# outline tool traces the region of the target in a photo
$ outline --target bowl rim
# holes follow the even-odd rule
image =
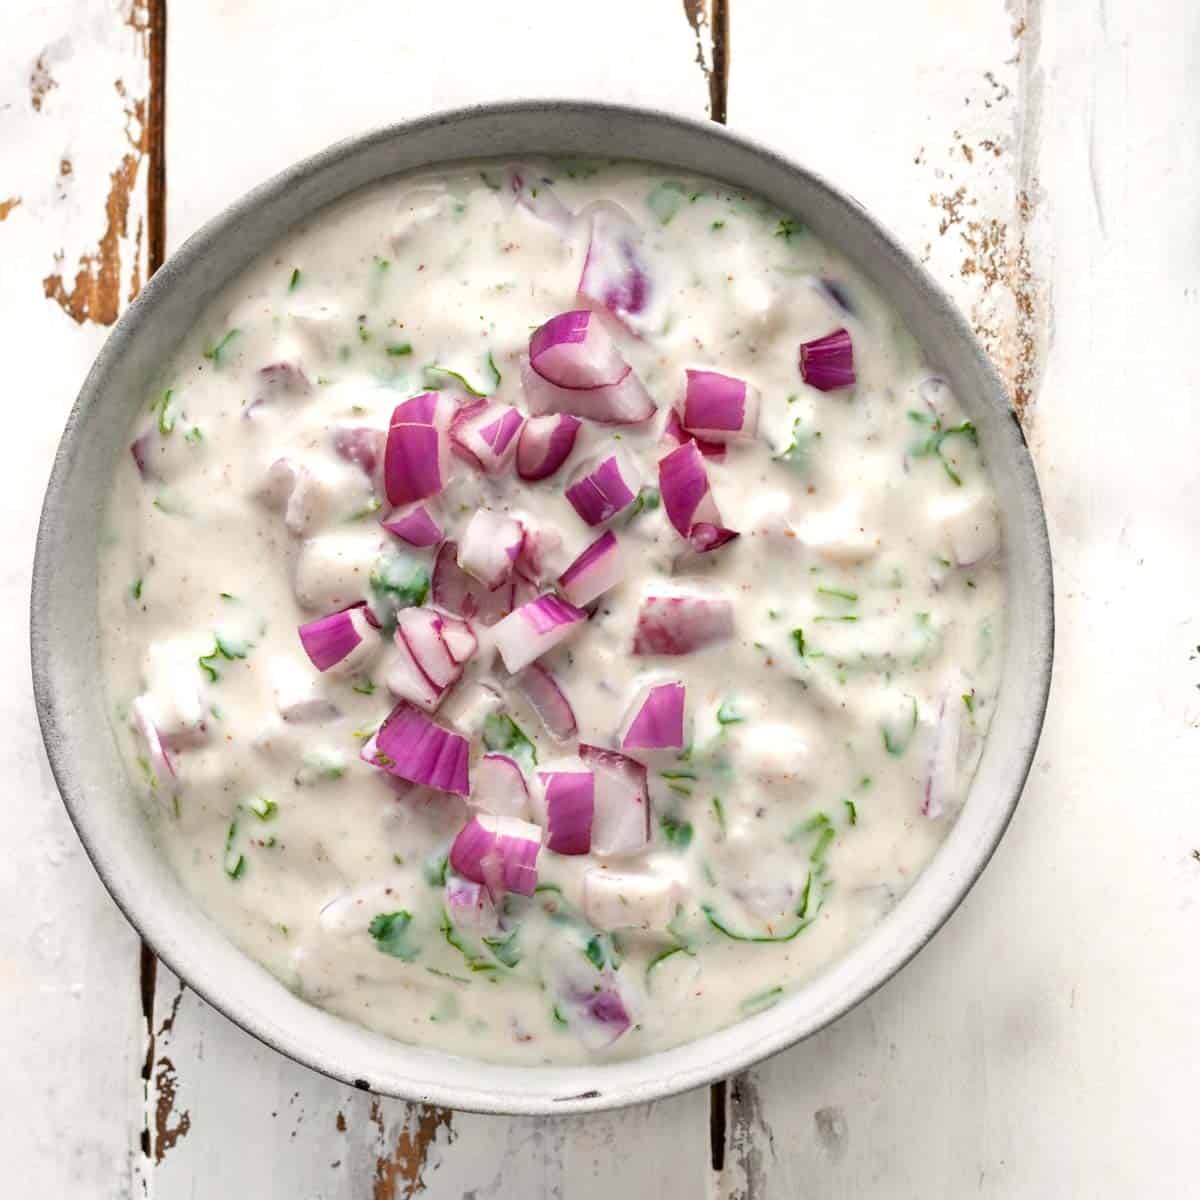
[[[464,1111],[516,1115],[556,1115],[608,1109],[665,1098],[733,1075],[816,1033],[870,996],[901,970],[949,919],[989,862],[1016,809],[1037,748],[1049,696],[1054,647],[1054,600],[1051,553],[1040,491],[1024,435],[999,374],[958,308],[916,259],[857,201],[816,173],[766,145],[717,124],[650,107],[586,100],[555,98],[472,104],[389,124],[338,141],[291,165],[239,197],[193,232],[150,279],[104,341],[73,405],[55,456],[37,532],[31,596],[31,654],[35,704],[51,770],[70,819],[98,875],[117,906],[154,953],[193,991],[237,1026],[295,1062],[340,1081],[373,1092]],[[118,876],[104,846],[88,835],[81,778],[67,742],[83,734],[59,726],[60,691],[46,611],[55,572],[54,525],[58,496],[69,488],[71,449],[84,414],[104,393],[106,381],[162,293],[168,293],[224,234],[257,209],[313,176],[336,170],[343,161],[376,145],[466,120],[500,117],[551,119],[574,116],[650,124],[735,148],[766,163],[839,208],[850,211],[920,293],[920,302],[970,351],[970,365],[988,405],[1012,417],[1007,446],[1030,502],[1023,529],[1037,571],[1030,581],[1035,664],[1022,692],[1028,716],[1024,744],[1007,747],[1009,785],[961,869],[921,901],[922,920],[843,996],[795,1022],[782,1019],[812,984],[801,985],[781,1005],[673,1048],[606,1066],[514,1067],[437,1052],[433,1056],[479,1073],[511,1078],[508,1083],[482,1089],[434,1078],[415,1084],[402,1069],[355,1071],[223,988],[178,946],[169,947],[136,882]],[[421,1047],[375,1034],[321,1009],[325,1017],[368,1035],[363,1042],[387,1043],[400,1058],[426,1053]],[[555,1075],[554,1095],[525,1095],[520,1080]],[[817,974],[813,983],[852,956],[884,926],[888,918]],[[896,908],[906,906],[931,872],[931,861]],[[632,1077],[602,1091],[594,1081],[614,1072]],[[451,164],[456,158],[430,158],[420,170]],[[759,1036],[730,1037],[753,1028]]]

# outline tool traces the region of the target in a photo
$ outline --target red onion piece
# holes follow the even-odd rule
[[[383,430],[362,426],[336,428],[332,434],[332,442],[335,453],[341,458],[358,466],[368,478],[374,481],[384,458],[387,435]]]
[[[697,438],[684,428],[675,409],[669,409],[662,437],[671,444],[677,446],[693,440],[703,456],[719,462],[726,457],[726,446],[721,442],[712,442]]]
[[[573,214],[561,201],[547,180],[538,176],[530,167],[518,166],[511,167],[507,174],[508,187],[516,203],[536,217],[565,235],[570,232],[573,221]]]
[[[147,430],[138,436],[130,445],[130,451],[140,476],[144,479],[154,477],[154,473],[150,466],[150,450],[155,434],[155,430]]]
[[[470,794],[469,773],[469,742],[465,737],[444,728],[407,702],[401,701],[393,709],[376,734],[372,764],[401,779],[420,785],[466,797]]]
[[[693,549],[699,553],[709,552],[739,536],[737,532],[724,527],[710,490],[703,457],[695,442],[687,442],[665,456],[659,461],[659,479],[661,496],[669,519],[676,530],[689,541]]]
[[[459,665],[463,664],[473,656],[478,647],[478,640],[469,624],[465,621],[439,614],[433,623],[436,631],[452,661]]]
[[[547,730],[556,740],[565,741],[575,736],[578,728],[574,712],[568,698],[551,671],[536,662],[532,662],[515,676],[514,682],[537,713]]]
[[[683,427],[691,434],[716,442],[752,438],[757,430],[759,407],[759,392],[744,381],[712,371],[687,370],[682,420]]]
[[[435,495],[442,490],[448,476],[448,429],[452,406],[452,401],[436,392],[427,392],[405,401],[394,410],[386,441],[384,461],[385,494],[392,505],[400,506]]]
[[[442,529],[424,504],[418,502],[404,508],[393,510],[381,523],[385,530],[414,547],[424,548],[436,545],[441,542],[443,535]]]
[[[301,643],[310,660],[317,669],[323,672],[340,663],[362,643],[370,628],[365,613],[365,605],[357,605],[299,626],[298,632]]]
[[[574,481],[566,488],[565,495],[583,521],[590,526],[596,526],[610,519],[633,502],[637,495],[641,480],[624,454],[615,452],[581,465],[575,474]]]
[[[529,791],[520,765],[510,756],[498,753],[485,753],[475,769],[471,803],[476,807],[492,814],[526,818],[529,812]]]
[[[516,452],[516,473],[523,481],[532,482],[547,478],[555,473],[571,454],[582,421],[568,412],[528,418],[521,429]]]
[[[481,813],[473,816],[457,836],[450,850],[449,861],[454,870],[467,879],[486,886],[494,901],[506,892],[532,895],[537,882],[536,859],[541,846],[541,829],[518,818]]]
[[[930,819],[940,818],[957,799],[958,758],[963,706],[960,688],[943,697],[935,730],[921,812]]]
[[[622,750],[646,750],[683,749],[684,743],[685,686],[680,681],[651,686],[635,701],[620,741]]]
[[[800,372],[805,382],[818,390],[827,391],[835,390],[853,385],[856,380],[853,358],[853,345],[850,333],[843,327],[823,337],[801,344],[799,354]]]
[[[585,606],[621,581],[624,574],[623,556],[616,535],[609,529],[588,546],[570,565],[559,578],[559,586],[566,599],[578,607]]]
[[[152,777],[157,787],[173,791],[176,781],[176,773],[172,757],[154,722],[144,697],[138,697],[131,703],[131,718],[134,728],[140,735],[146,746],[146,755]]]
[[[536,416],[551,413],[567,413],[605,424],[634,424],[648,419],[656,410],[656,406],[632,368],[628,369],[617,384],[588,388],[562,388],[544,379],[533,370],[527,360],[522,360],[522,385],[529,410]]]
[[[646,766],[623,754],[580,742],[578,755],[594,774],[594,817],[592,829],[591,848],[597,854],[614,857],[639,853],[649,844],[651,833],[650,808]]]
[[[586,622],[588,615],[585,611],[567,603],[550,592],[522,605],[498,623],[494,629],[494,642],[509,673],[515,673],[557,645]]]
[[[496,404],[481,400],[460,408],[450,426],[450,434],[455,452],[485,473],[494,475],[505,469],[513,459],[524,418],[518,409],[510,405]]]
[[[458,564],[458,543],[447,541],[440,546],[435,559],[431,584],[433,604],[447,611],[490,627],[511,611],[513,589],[509,586],[502,586],[493,592],[466,573]]]
[[[463,534],[458,549],[457,562],[462,569],[489,590],[496,590],[511,576],[524,540],[524,529],[520,522],[511,517],[486,509],[478,509],[473,514]]]
[[[636,317],[649,306],[651,288],[641,249],[641,230],[631,216],[616,204],[605,202],[593,207],[590,212],[591,227],[587,254],[578,287],[580,295],[611,312],[627,324],[637,325]]]
[[[587,309],[559,314],[538,328],[529,339],[529,359],[531,367],[545,380],[560,387],[570,389],[585,389],[618,384],[630,368],[599,317]]]
[[[463,664],[476,652],[477,640],[469,625],[429,608],[411,607],[398,612],[395,640],[398,654],[386,673],[385,684],[396,696],[429,711],[435,709],[447,691],[462,676]]]
[[[446,880],[444,893],[446,910],[454,924],[460,928],[483,934],[498,932],[500,927],[498,913],[489,893],[481,884],[450,874]]]
[[[292,362],[282,361],[262,367],[256,373],[254,395],[243,411],[244,417],[251,417],[255,410],[280,398],[297,398],[311,394],[313,385],[300,365]]]
[[[652,596],[645,597],[639,610],[632,652],[636,656],[668,655],[677,656],[688,654],[732,637],[734,632],[733,606],[727,599],[696,596]]]
[[[589,854],[591,847],[594,806],[595,777],[591,771],[555,771],[537,773],[544,788],[546,816],[546,845],[549,850],[565,856]]]
[[[526,580],[534,584],[540,584],[552,570],[552,563],[562,550],[563,541],[561,535],[554,529],[535,525],[529,518],[522,515],[522,523],[525,529],[525,536],[514,570]]]

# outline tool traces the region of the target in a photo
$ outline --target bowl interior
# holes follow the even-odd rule
[[[928,277],[857,205],[811,174],[716,127],[635,109],[569,102],[491,106],[444,114],[340,143],[256,189],[192,237],[155,276],[114,330],[82,389],[58,450],[39,531],[31,609],[35,693],[52,769],[85,847],[114,899],[160,957],[207,1001],[254,1035],[313,1069],[374,1091],[461,1109],[505,1113],[564,1113],[651,1100],[727,1076],[819,1029],[873,991],[913,955],[952,912],[990,857],[1017,803],[1038,738],[1049,684],[1053,634],[1049,546],[1032,462],[1002,384],[959,313]],[[926,871],[892,912],[842,960],[769,1011],[687,1045],[640,1059],[601,1066],[522,1068],[466,1060],[387,1039],[302,1002],[236,948],[192,901],[159,853],[130,793],[97,680],[99,657],[96,547],[112,473],[150,380],[211,297],[290,225],[346,194],[389,175],[458,159],[537,154],[641,159],[726,180],[797,214],[860,268],[889,299],[957,393],[980,433],[999,500],[1007,550],[1010,604],[1003,682],[992,729],[963,813]]]

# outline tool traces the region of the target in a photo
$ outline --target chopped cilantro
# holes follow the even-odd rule
[[[140,600],[143,588],[143,579],[139,576],[131,584],[129,590],[130,596],[135,600]]]
[[[857,807],[854,801],[845,797],[842,802],[846,808],[849,824],[853,826],[858,823]]]
[[[514,927],[506,937],[483,937],[482,940],[499,962],[506,967],[515,968],[521,960],[521,955],[516,945],[516,941],[519,933],[519,927]]]
[[[802,222],[790,217],[780,219],[773,235],[789,242],[793,236],[803,233],[806,229]]]
[[[368,695],[374,694],[376,687],[373,681],[367,678],[356,680],[352,685],[352,690],[359,694]]]
[[[524,732],[507,713],[494,713],[485,720],[483,731],[483,740],[486,748],[490,751],[508,754],[528,770],[537,764],[536,748]]]
[[[375,941],[378,950],[393,957],[410,962],[417,957],[419,950],[408,941],[408,930],[412,920],[412,914],[404,909],[393,912],[377,914],[368,925],[368,932]]]
[[[288,286],[288,293],[294,292],[299,286],[301,282],[302,276],[300,269],[298,267],[293,269],[290,278]]]
[[[886,752],[895,757],[902,756],[911,742],[916,730],[919,715],[916,697],[908,696],[911,706],[911,712],[906,723],[898,730],[885,723],[881,728],[882,738]]]
[[[389,345],[384,349],[387,355],[393,357],[402,357],[411,355],[413,351],[411,343],[405,342],[403,343]]]
[[[245,806],[263,821],[269,820],[275,813],[278,807],[277,803],[261,794],[254,796]]]
[[[173,389],[167,388],[155,407],[157,414],[157,425],[159,433],[164,437],[169,435],[174,430],[176,422],[176,413],[173,403]]]
[[[670,815],[664,815],[660,821],[660,826],[669,845],[680,850],[686,849],[691,843],[693,836],[693,828],[690,822],[682,820]]]
[[[806,652],[805,647],[805,638],[802,628],[796,628],[791,631],[791,636],[794,642],[796,651],[800,657],[804,657]]]
[[[430,886],[441,887],[445,885],[448,866],[448,854],[444,850],[429,856],[422,865],[422,873],[425,880]]]
[[[723,700],[717,709],[716,718],[720,726],[742,723],[745,719],[736,709],[732,701]]]
[[[203,356],[211,361],[215,367],[219,368],[221,364],[221,356],[231,341],[239,335],[240,329],[234,328],[225,333],[223,337],[203,352]]]

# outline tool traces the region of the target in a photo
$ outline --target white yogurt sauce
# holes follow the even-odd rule
[[[767,1007],[843,953],[888,911],[933,855],[964,799],[997,696],[1006,587],[983,445],[904,327],[857,272],[794,219],[724,185],[628,164],[539,163],[514,201],[509,167],[486,163],[389,182],[346,200],[291,232],[214,300],[165,371],[134,431],[138,448],[118,468],[100,563],[105,675],[118,739],[163,851],[197,900],[246,952],[310,1002],[398,1038],[486,1059],[532,1064],[640,1055],[689,1040]],[[512,515],[549,544],[537,594],[607,527],[621,542],[624,578],[587,607],[595,611],[542,659],[574,707],[578,737],[554,740],[495,654],[493,629],[472,620],[480,645],[431,718],[469,738],[475,780],[487,731],[525,765],[532,801],[516,806],[535,825],[546,818],[537,770],[587,771],[576,741],[612,748],[645,685],[679,681],[686,690],[686,748],[645,753],[651,821],[647,847],[617,855],[537,853],[534,896],[483,892],[482,911],[452,918],[447,851],[473,811],[461,797],[401,783],[359,753],[396,703],[397,648],[373,629],[345,663],[320,673],[304,653],[297,627],[366,599],[379,616],[422,595],[437,548],[413,549],[380,527],[390,505],[353,446],[380,446],[394,407],[436,383],[457,404],[470,399],[445,367],[497,402],[528,410],[522,376],[532,331],[557,314],[586,308],[577,291],[592,229],[622,220],[613,202],[633,218],[644,294],[623,318],[599,317],[658,409],[640,425],[584,423],[567,464],[535,485],[452,458],[446,490],[425,503],[447,537],[460,543],[478,511]],[[761,399],[756,434],[703,461],[722,523],[741,536],[705,553],[691,552],[658,503],[658,462],[676,446],[663,429],[692,367],[747,380]],[[687,655],[632,655],[635,624],[646,596],[724,597],[732,604],[732,635]],[[640,500],[597,529],[585,525],[563,494],[582,462],[619,447],[641,480]],[[801,379],[798,347],[841,328],[852,337],[855,384],[822,392]]]

